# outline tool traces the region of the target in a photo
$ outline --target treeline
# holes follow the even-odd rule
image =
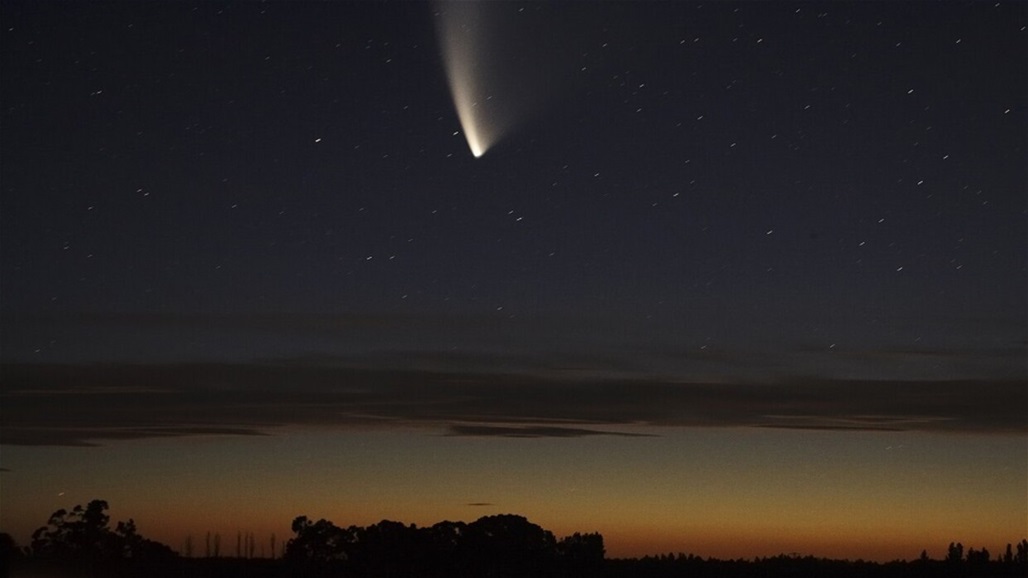
[[[781,555],[750,560],[734,560],[704,559],[695,555],[671,554],[631,559],[606,560],[602,578],[764,578],[821,577],[844,578],[987,578],[1028,577],[1028,541],[1023,540],[1018,546],[1018,552],[1024,552],[1021,557],[1013,556],[991,560],[980,556],[976,558],[933,560],[925,556],[913,561],[898,561],[883,563],[864,561],[837,560],[797,555]]]
[[[206,540],[206,557],[181,556],[167,546],[140,536],[132,519],[111,526],[106,502],[97,499],[86,505],[55,512],[45,525],[33,533],[30,546],[20,549],[9,535],[0,534],[0,576],[37,575],[126,578],[142,577],[351,578],[436,578],[460,576],[466,578],[765,578],[802,576],[920,578],[1028,577],[1028,539],[994,557],[989,551],[950,543],[944,560],[931,560],[925,551],[918,560],[884,563],[833,560],[794,555],[746,560],[719,560],[683,554],[671,554],[633,559],[606,559],[603,538],[599,533],[577,533],[558,539],[550,532],[516,514],[486,516],[470,523],[445,521],[425,528],[385,520],[369,526],[340,527],[327,520],[300,516],[292,522],[293,537],[286,542],[280,559],[256,558],[253,535],[237,535],[237,557],[218,557],[219,549]]]
[[[400,577],[439,578],[458,576],[518,577],[527,576],[545,578],[598,576],[603,570],[605,550],[602,536],[598,533],[576,534],[558,540],[548,531],[518,515],[497,515],[483,517],[471,523],[445,521],[426,528],[386,521],[366,527],[341,528],[326,520],[314,522],[303,516],[296,518],[291,527],[296,536],[287,543],[283,562],[303,575],[355,577]]]
[[[34,532],[29,547],[20,550],[9,535],[0,535],[0,576],[23,574],[27,575],[54,576],[130,578],[138,576],[174,576],[173,566],[180,556],[168,546],[145,538],[138,533],[133,519],[118,523],[111,528],[107,501],[94,499],[86,506],[77,505],[70,511],[61,509],[53,513],[45,525]]]

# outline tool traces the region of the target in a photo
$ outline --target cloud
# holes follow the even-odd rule
[[[649,434],[645,434],[553,426],[538,425],[528,426],[509,426],[475,425],[454,424],[449,426],[447,435],[456,436],[490,436],[520,438],[531,438],[554,437],[562,438],[606,435],[632,437],[650,437]]]
[[[485,507],[494,506],[494,504],[489,502],[472,502],[465,504],[466,506],[475,507]]]
[[[874,431],[932,430],[934,425],[944,425],[936,422],[946,422],[948,418],[915,415],[907,416],[898,415],[864,416],[787,415],[766,416],[767,421],[755,427],[787,429],[834,430]]]
[[[920,431],[1023,435],[1028,429],[1024,412],[1028,397],[1025,380],[846,380],[822,378],[790,378],[762,384],[746,381],[696,382],[650,377],[604,379],[589,375],[553,376],[454,371],[393,370],[298,363],[233,364],[11,364],[0,366],[0,401],[5,409],[1,442],[11,445],[92,445],[107,440],[206,435],[273,435],[277,427],[300,425],[330,428],[432,427],[450,436],[493,436],[522,438],[636,435],[646,427],[749,427],[805,430]]]
[[[914,344],[887,336],[911,333],[910,320],[899,319],[878,328],[873,336],[850,332],[837,344],[810,342],[796,320],[751,318],[707,319],[704,312],[691,312],[687,322],[675,315],[646,320],[615,316],[601,318],[570,314],[509,317],[505,315],[368,315],[221,314],[205,315],[71,313],[40,315],[0,312],[0,363],[69,364],[248,364],[270,359],[290,359],[293,366],[345,367],[389,371],[522,375],[571,381],[626,379],[678,379],[695,382],[776,383],[796,374],[841,379],[940,381],[966,379],[1025,379],[1024,325],[998,320],[955,320],[919,333],[937,334]],[[712,337],[706,327],[715,322],[733,337]],[[859,326],[858,320],[850,319],[847,326]]]

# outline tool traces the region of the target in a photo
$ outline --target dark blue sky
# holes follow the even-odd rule
[[[2,275],[5,356],[67,358],[133,341],[96,328],[93,340],[59,325],[79,315],[313,315],[435,319],[423,333],[450,334],[458,317],[536,319],[514,337],[528,342],[561,331],[616,343],[637,334],[691,349],[713,340],[735,347],[925,347],[1023,347],[1026,313],[1026,9],[1023,4],[791,3],[503,3],[492,5],[493,49],[481,68],[498,89],[539,95],[539,104],[481,159],[471,158],[453,107],[435,35],[438,7],[421,3],[51,3],[3,2]],[[137,331],[174,335],[139,317]],[[279,355],[294,355],[296,347],[284,342]]]

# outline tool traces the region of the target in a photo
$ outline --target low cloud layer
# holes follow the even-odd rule
[[[520,438],[560,437],[583,437],[601,435],[608,435],[630,437],[646,437],[646,434],[612,431],[606,430],[544,425],[511,426],[453,424],[448,427],[448,435],[457,436],[486,436]]]
[[[283,425],[337,428],[404,427],[413,426],[437,428],[439,435],[535,438],[604,435],[638,435],[639,426],[684,427],[749,427],[811,430],[910,431],[1022,434],[1028,431],[1025,412],[1028,396],[1025,380],[990,379],[941,381],[847,380],[824,378],[792,378],[763,383],[740,381],[712,383],[650,377],[605,379],[590,375],[552,376],[496,374],[457,371],[387,370],[298,363],[249,364],[97,364],[85,365],[9,364],[2,367],[0,401],[4,409],[0,443],[11,445],[94,445],[108,440],[199,435],[271,435]]]

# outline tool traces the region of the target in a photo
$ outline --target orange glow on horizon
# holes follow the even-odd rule
[[[796,553],[828,557],[884,561],[916,558],[923,549],[938,558],[951,540],[996,551],[1023,538],[1028,508],[1024,497],[1024,436],[952,436],[909,433],[827,433],[700,429],[654,431],[659,437],[637,438],[522,439],[438,436],[426,431],[301,431],[266,437],[134,440],[90,448],[4,448],[2,527],[21,543],[55,511],[101,497],[110,503],[112,522],[134,518],[141,533],[179,550],[191,534],[194,554],[203,552],[206,532],[221,534],[223,553],[233,554],[237,532],[252,533],[260,544],[267,544],[273,532],[279,545],[291,538],[290,525],[295,517],[325,518],[340,526],[366,526],[387,519],[425,527],[444,520],[472,522],[482,516],[505,513],[520,514],[560,537],[577,532],[601,532],[609,557],[633,557],[672,552],[728,559]],[[884,449],[901,443],[915,451],[900,455]]]

